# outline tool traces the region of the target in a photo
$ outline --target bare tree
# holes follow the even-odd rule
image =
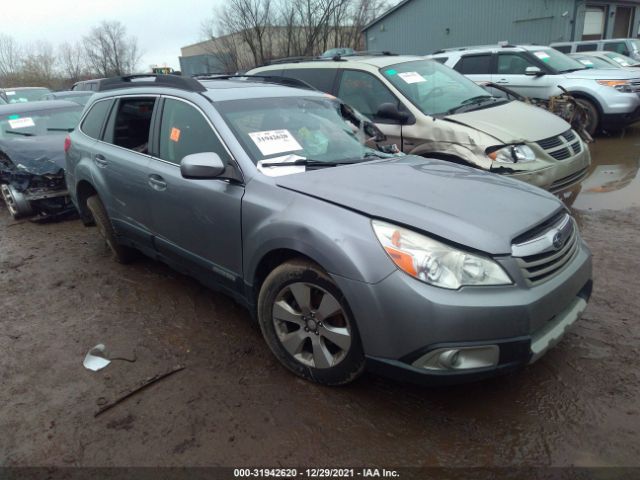
[[[137,39],[133,37],[126,37],[126,27],[119,21],[104,21],[99,25],[93,28],[90,34],[83,39],[87,61],[92,69],[99,75],[104,77],[129,74],[134,72],[141,56],[137,44]]]
[[[9,81],[17,76],[22,65],[22,55],[21,48],[13,38],[4,34],[0,34],[0,78],[9,83]]]
[[[87,66],[85,50],[81,43],[72,43],[65,42],[59,46],[59,51],[58,56],[62,73],[67,79],[74,83],[80,80],[87,75]]]
[[[53,85],[57,79],[56,64],[56,57],[52,46],[49,42],[39,41],[25,47],[19,77],[22,84],[30,86],[40,85],[48,86]]]

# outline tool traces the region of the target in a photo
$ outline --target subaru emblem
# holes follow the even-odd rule
[[[555,249],[558,250],[563,246],[563,242],[562,233],[563,232],[559,231],[554,235],[552,243]]]

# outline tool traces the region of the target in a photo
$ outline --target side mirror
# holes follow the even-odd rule
[[[376,113],[376,117],[383,119],[393,120],[401,124],[406,124],[410,118],[410,114],[408,112],[400,111],[397,105],[393,103],[389,102],[380,105]]]
[[[530,66],[525,69],[525,75],[530,76],[540,76],[544,75],[544,74],[540,68],[535,66]]]
[[[183,158],[180,164],[181,175],[185,178],[190,179],[211,179],[219,177],[225,170],[225,165],[217,153],[211,152],[206,152],[188,155]]]

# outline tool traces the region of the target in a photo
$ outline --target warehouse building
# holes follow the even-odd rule
[[[546,45],[552,42],[609,38],[640,37],[640,0],[613,1],[555,0],[404,0],[370,23],[363,29],[367,50],[376,51],[390,51],[409,54],[429,54],[438,49],[473,45],[492,44],[502,41],[513,43],[533,43]]]

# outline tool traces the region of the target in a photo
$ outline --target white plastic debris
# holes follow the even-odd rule
[[[83,364],[86,369],[93,371],[99,371],[107,366],[112,362],[106,356],[106,348],[104,344],[99,344],[89,350],[84,359]]]

